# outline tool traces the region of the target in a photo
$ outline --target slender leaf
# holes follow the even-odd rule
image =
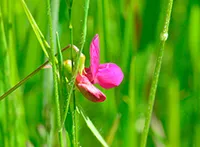
[[[49,49],[50,47],[47,41],[46,41],[44,36],[40,30],[30,11],[27,6],[24,0],[21,0],[21,3],[27,16],[30,23],[40,44],[46,56],[49,57],[50,51]]]
[[[94,135],[98,140],[104,147],[108,147],[108,145],[101,135],[92,122],[86,114],[84,114],[83,110],[79,107],[77,106],[76,110],[77,108],[77,110],[83,118],[86,123],[88,127]]]

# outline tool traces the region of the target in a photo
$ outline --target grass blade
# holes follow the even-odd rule
[[[169,121],[168,124],[169,124],[168,128],[169,140],[169,146],[172,147],[174,146],[179,147],[180,145],[180,115],[179,109],[180,111],[180,104],[179,99],[180,101],[179,90],[179,82],[176,80],[172,80],[170,84],[169,85],[169,93],[168,106],[169,118],[168,116]]]
[[[51,102],[51,106],[53,107],[51,115],[52,115],[51,117],[53,120],[51,124],[51,134],[54,134],[55,129],[54,131],[55,124],[53,123],[56,123],[56,129],[59,129],[61,125],[60,105],[59,98],[58,83],[58,79],[56,71],[57,70],[56,66],[56,62],[54,54],[55,46],[54,47],[54,42],[53,38],[54,34],[52,24],[52,20],[51,9],[50,0],[47,0],[47,4],[48,8],[47,7],[48,17],[49,32],[50,36],[50,47],[51,45],[49,57],[52,64],[53,79],[54,83],[54,94],[55,94]],[[61,147],[63,146],[62,139],[62,130],[61,128],[58,132],[60,138],[59,140],[59,144]],[[55,135],[51,136],[52,137]],[[54,104],[55,102],[55,106]]]
[[[58,32],[56,32],[56,38],[57,46],[58,60],[58,64],[59,78],[60,94],[59,93],[60,97],[60,101],[61,107],[60,105],[61,111],[61,118],[63,121],[63,118],[65,107],[64,103],[66,98],[68,95],[67,87],[67,83],[64,71],[64,67],[63,60],[62,51],[60,47],[60,42]]]
[[[86,114],[84,114],[84,113],[80,107],[75,108],[77,109],[77,110],[83,118],[86,123],[88,127],[94,135],[98,140],[104,147],[108,147],[108,145],[101,135],[96,128],[92,122]]]
[[[132,57],[130,69],[130,76],[129,78],[131,82],[130,81],[129,90],[129,99],[130,97],[129,102],[129,114],[128,119],[129,119],[128,123],[129,127],[128,125],[128,130],[127,132],[128,136],[126,140],[126,144],[127,143],[131,146],[138,146],[137,143],[137,135],[135,127],[136,125],[136,90],[135,92],[136,86],[136,58]]]
[[[72,122],[73,122],[72,126],[73,130],[72,128],[73,143],[74,147],[78,146],[77,131],[77,122],[76,107],[76,103],[75,92],[74,85],[72,85],[72,90],[73,88],[72,95],[73,98],[71,102],[72,108]],[[69,1],[69,24],[70,36],[71,52],[72,69],[72,71],[74,70],[74,66],[73,51],[73,32],[72,17],[72,10],[73,0],[69,0],[68,3]]]
[[[117,131],[119,127],[121,115],[119,114],[118,114],[115,119],[110,130],[108,135],[106,139],[107,144],[110,146],[111,146],[116,136]]]
[[[193,106],[194,108],[195,116],[197,119],[195,123],[195,129],[194,127],[195,133],[195,138],[193,142],[193,144],[199,145],[200,143],[199,139],[200,133],[200,120],[199,116],[200,112],[200,91],[200,82],[199,84],[200,79],[199,74],[200,76],[200,66],[198,62],[200,55],[200,46],[199,42],[200,34],[200,27],[199,29],[200,21],[200,7],[199,7],[196,5],[194,5],[191,9],[190,23],[189,26],[189,44],[191,57],[193,70],[194,75],[193,79],[194,91],[196,93],[195,100],[195,105]]]
[[[2,92],[10,86],[10,83],[8,75],[9,73],[8,55],[7,50],[7,44],[6,39],[4,26],[2,13],[1,10],[1,5],[0,8],[0,49],[0,69],[3,69],[0,72],[0,88]],[[8,99],[4,101],[6,102],[1,103],[1,108],[2,114],[5,113],[5,117],[4,117],[1,119],[0,120],[1,122],[0,123],[5,124],[3,128],[3,124],[2,126],[2,134],[5,133],[5,134],[3,138],[2,136],[2,142],[3,146],[9,146],[10,144],[11,138],[11,134],[6,133],[7,132],[8,132],[10,127],[9,126],[8,119],[9,121],[8,108]]]
[[[15,139],[14,140],[10,142],[16,146],[22,146],[22,145],[27,139],[27,137],[25,115],[24,105],[21,91],[17,91],[14,96],[13,94],[12,96],[13,98],[12,99],[8,99],[8,106],[7,104],[9,118],[10,128],[9,128],[11,132],[13,132],[14,133],[10,136]],[[16,36],[15,23],[14,19],[16,15],[15,12],[15,1],[9,0],[7,2],[8,6],[7,9],[8,17],[8,21],[6,25],[8,29],[6,33],[6,34],[8,45],[7,52],[8,50],[8,58],[9,58],[8,62],[9,72],[8,79],[10,80],[10,84],[13,85],[19,80],[19,66],[17,63],[18,58],[17,57],[17,48],[16,44],[17,44]],[[16,113],[15,109],[17,106],[18,110]]]
[[[49,57],[50,53],[50,49],[49,51],[50,46],[49,45],[45,39],[44,35],[43,35],[38,26],[31,13],[26,4],[24,0],[21,0],[21,3],[27,16],[30,23],[40,44],[46,56]]]

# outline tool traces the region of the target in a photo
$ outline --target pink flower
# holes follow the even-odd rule
[[[106,97],[100,90],[96,88],[93,84],[98,84],[102,87],[106,89],[109,89],[118,86],[122,81],[124,76],[122,71],[121,71],[120,67],[113,63],[108,63],[100,64],[99,54],[100,50],[99,45],[99,38],[98,34],[96,34],[91,43],[90,48],[90,66],[89,68],[85,68],[85,73],[83,73],[83,75],[78,74],[77,78],[76,79],[76,85],[83,95],[88,99],[94,102],[101,102],[105,100],[107,98]]]
[[[75,83],[78,88],[80,91],[84,96],[85,97],[91,101],[96,102],[101,102],[105,100],[106,98],[106,96],[98,89],[93,85],[85,75],[82,75],[78,74],[76,78],[76,82]]]

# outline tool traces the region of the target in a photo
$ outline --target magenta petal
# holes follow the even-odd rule
[[[85,73],[84,74],[93,85],[94,83],[94,78],[91,72],[91,68],[85,68]]]
[[[99,63],[99,50],[100,52],[99,45],[99,38],[98,34],[96,34],[92,41],[90,45],[90,67],[92,75],[93,79],[94,78],[98,69]]]
[[[97,83],[101,86],[106,89],[112,88],[118,86],[122,81],[124,76],[122,70],[121,71],[120,67],[113,63],[107,63],[105,64],[100,64],[98,70],[96,77],[94,80],[94,83]]]
[[[77,87],[84,96],[85,97],[89,100],[95,102],[103,102],[106,98],[106,96],[98,89],[90,82],[86,76],[78,74],[76,78],[76,83],[75,83]]]

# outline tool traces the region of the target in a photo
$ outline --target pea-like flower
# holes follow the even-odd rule
[[[98,84],[102,87],[106,89],[109,89],[118,86],[122,81],[124,76],[122,71],[120,68],[120,67],[113,63],[108,63],[100,64],[99,54],[100,50],[99,45],[99,38],[98,34],[96,34],[91,43],[90,48],[90,66],[89,68],[85,68],[85,72],[84,72],[76,77],[76,85],[82,94],[88,99],[94,102],[101,102],[105,100],[107,98],[106,97],[100,90],[96,88],[93,84]]]

